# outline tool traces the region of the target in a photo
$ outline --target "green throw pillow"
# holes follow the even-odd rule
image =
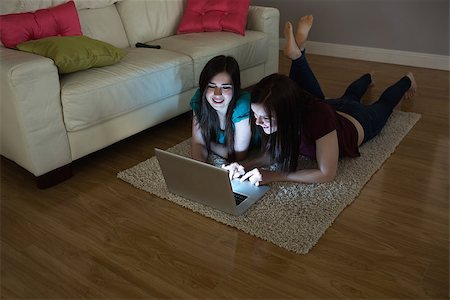
[[[69,73],[94,67],[100,67],[114,64],[121,60],[127,54],[124,50],[107,43],[84,36],[60,36],[56,37],[50,37],[42,39],[28,41],[17,45],[17,49],[47,57],[53,59],[61,74]]]

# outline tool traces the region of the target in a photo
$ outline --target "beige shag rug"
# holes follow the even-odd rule
[[[336,178],[332,183],[312,184],[278,183],[271,184],[271,189],[264,197],[241,216],[233,216],[177,196],[168,192],[156,158],[155,156],[131,168],[118,173],[117,177],[138,188],[175,203],[218,221],[275,244],[288,250],[301,254],[305,254],[313,247],[343,209],[357,197],[364,185],[394,151],[396,147],[404,137],[420,118],[420,114],[394,111],[384,129],[377,137],[360,147],[361,156],[353,159],[340,159]],[[190,141],[189,139],[169,149],[169,151],[188,156],[190,155]],[[315,162],[305,158],[299,158],[299,168],[307,168],[315,165]],[[216,157],[211,157],[211,162],[219,165],[223,162]]]

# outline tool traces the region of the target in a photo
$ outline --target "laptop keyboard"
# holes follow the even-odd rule
[[[238,205],[243,201],[248,198],[247,196],[233,192],[236,204],[237,205]]]

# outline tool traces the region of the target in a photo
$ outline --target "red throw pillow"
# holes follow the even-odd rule
[[[245,36],[245,28],[250,0],[187,0],[184,16],[181,21],[178,28],[177,34],[196,32],[213,31],[226,31],[238,33]]]
[[[77,11],[73,1],[68,2],[54,7],[43,9],[32,12],[9,14],[0,16],[0,38],[4,46],[10,48],[15,48],[17,44],[30,40],[39,39],[52,36],[78,36],[82,34]]]

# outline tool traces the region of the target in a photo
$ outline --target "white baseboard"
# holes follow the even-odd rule
[[[308,53],[322,55],[370,61],[395,64],[418,67],[428,68],[449,71],[450,69],[450,57],[448,56],[395,50],[376,48],[346,45],[308,41],[306,47]],[[280,49],[283,49],[285,42],[285,38],[280,38]]]

